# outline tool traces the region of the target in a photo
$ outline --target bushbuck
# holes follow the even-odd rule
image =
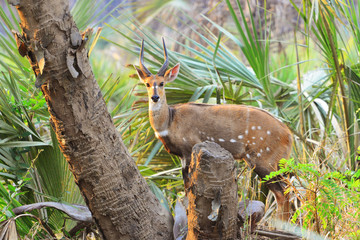
[[[195,103],[188,103],[169,106],[166,99],[165,90],[165,85],[175,80],[179,72],[180,62],[167,71],[169,61],[164,39],[162,38],[165,61],[158,73],[154,75],[145,67],[143,58],[144,52],[144,39],[142,42],[140,54],[140,69],[136,68],[137,73],[142,82],[146,85],[149,101],[149,117],[151,125],[157,138],[161,140],[165,148],[169,153],[177,155],[182,159],[183,167],[183,176],[186,184],[187,170],[191,160],[192,149],[195,144],[206,141],[215,142],[232,154],[234,159],[246,161],[261,178],[278,169],[279,159],[288,158],[292,147],[292,134],[286,125],[266,111],[251,106],[226,104],[218,105]],[[280,181],[268,181],[267,186],[275,195],[278,205],[278,215],[283,219],[287,219],[289,215],[289,198],[284,193],[284,184]]]

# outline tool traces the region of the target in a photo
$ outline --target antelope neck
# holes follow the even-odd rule
[[[170,110],[165,98],[160,98],[160,102],[155,103],[151,101],[153,100],[149,99],[149,113],[150,123],[152,127],[157,135],[158,136],[162,136],[167,135],[167,130],[169,126],[170,115],[169,112]]]

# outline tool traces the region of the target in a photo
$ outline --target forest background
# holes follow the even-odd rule
[[[290,221],[297,224],[320,238],[343,239],[360,239],[359,148],[360,86],[359,50],[360,46],[360,11],[357,1],[316,0],[290,1],[271,0],[267,1],[190,1],[180,0],[158,1],[91,1],[80,0],[71,3],[72,13],[79,29],[84,32],[89,26],[94,28],[88,45],[91,64],[114,122],[139,169],[154,193],[169,211],[173,211],[176,199],[184,196],[180,160],[165,151],[160,141],[156,139],[148,121],[146,91],[136,78],[132,64],[137,64],[141,38],[146,40],[146,62],[148,67],[156,71],[163,63],[161,36],[165,37],[169,50],[170,66],[181,61],[181,71],[177,80],[166,88],[168,102],[172,104],[192,101],[210,103],[246,104],[266,109],[287,124],[294,134],[294,144],[291,159],[282,162],[280,173],[290,172],[292,176],[287,179],[295,213]],[[35,87],[36,78],[27,59],[20,56],[11,30],[19,31],[17,12],[2,0],[0,11],[1,22],[0,49],[0,197],[0,221],[14,218],[13,207],[31,203],[50,201],[78,204],[85,204],[65,161],[49,123],[49,114],[41,91]],[[44,223],[58,236],[66,236],[75,223],[59,210],[43,209],[33,214],[40,218],[19,217],[16,221],[18,232],[23,237],[42,238],[48,234]],[[261,192],[261,182],[244,163],[238,163],[239,181],[239,194],[242,199],[262,199],[266,204],[266,213],[260,225],[272,227],[276,205],[273,194]]]

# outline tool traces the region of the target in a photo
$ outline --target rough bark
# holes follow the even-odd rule
[[[235,179],[235,173],[234,160],[230,152],[222,148],[218,144],[211,142],[196,144],[193,148],[192,155],[192,159],[189,170],[189,177],[190,181],[189,186],[186,190],[189,203],[187,212],[188,216],[188,234],[186,239],[190,240],[199,239],[236,239],[237,233],[237,203],[238,205],[237,185]]]
[[[67,0],[8,0],[17,7],[20,17],[23,33],[17,35],[17,41],[20,53],[28,58],[37,77],[37,84],[45,83],[41,87],[48,105],[52,124],[65,157],[85,200],[104,239],[172,239],[172,215],[164,209],[149,188],[136,167],[113,124],[111,117],[108,112],[99,87],[93,75],[88,59],[85,41],[81,36],[70,14]]]

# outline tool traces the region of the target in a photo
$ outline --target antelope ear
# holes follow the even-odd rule
[[[180,67],[180,63],[177,63],[174,67],[166,71],[165,75],[164,76],[166,80],[166,82],[171,82],[175,80],[179,72]]]
[[[138,76],[141,81],[144,82],[145,78],[147,77],[146,73],[145,73],[140,69],[134,66],[136,70]]]

